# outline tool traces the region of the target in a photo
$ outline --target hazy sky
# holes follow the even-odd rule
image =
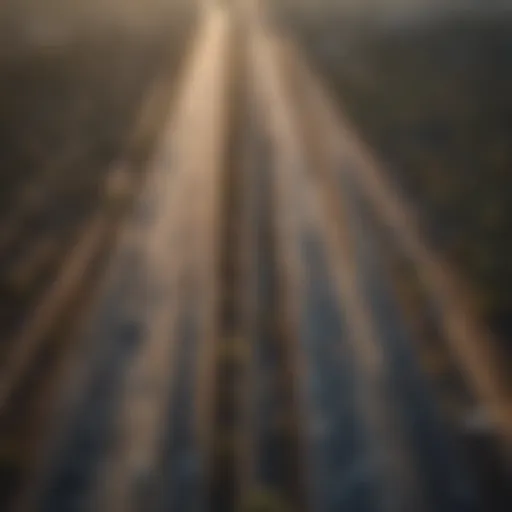
[[[129,30],[150,30],[154,25],[173,17],[182,7],[198,0],[0,0],[0,33],[23,34],[36,42],[40,41],[64,39],[78,30],[88,30],[93,27],[122,26]],[[444,11],[448,9],[475,8],[489,9],[492,5],[512,6],[512,0],[266,0],[270,2],[283,2],[302,12],[322,11],[326,14],[333,11],[349,16],[370,15],[377,20],[408,20],[410,16],[425,12]]]
[[[304,8],[314,10],[325,9],[326,7],[338,9],[348,13],[353,13],[372,12],[380,14],[395,14],[400,15],[404,12],[409,11],[426,11],[439,10],[462,9],[466,8],[471,9],[490,9],[494,7],[512,7],[512,0],[283,0],[289,4],[297,4]],[[272,0],[278,2],[282,0]]]
[[[55,44],[78,31],[89,31],[93,28],[119,26],[133,31],[142,30],[150,30],[155,25],[174,17],[179,10],[191,0],[0,0],[0,33],[8,31],[18,36],[22,34],[26,38],[42,44]]]

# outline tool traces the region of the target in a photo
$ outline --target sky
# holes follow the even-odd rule
[[[64,41],[78,32],[99,29],[108,29],[115,26],[132,31],[150,31],[154,26],[172,18],[187,2],[195,0],[1,0],[0,5],[0,33],[5,37],[7,33],[11,33],[14,37],[22,37],[39,44],[56,44],[60,41]]]
[[[172,18],[181,7],[197,0],[1,0],[0,5],[0,35],[13,34],[16,38],[20,34],[29,40],[43,44],[58,44],[59,40],[64,41],[78,31],[117,26],[134,31],[147,31],[164,20]],[[333,10],[347,16],[369,16],[375,20],[406,23],[414,17],[456,9],[490,9],[496,6],[507,6],[512,10],[512,0],[266,0],[270,2],[284,2],[303,12],[317,14],[322,10],[325,14]]]

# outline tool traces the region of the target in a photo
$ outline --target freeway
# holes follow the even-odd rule
[[[275,119],[274,138],[279,138],[280,158],[277,181],[282,195],[280,212],[277,217],[284,225],[279,237],[283,244],[284,264],[292,266],[298,275],[288,279],[298,287],[291,292],[290,303],[295,296],[297,339],[304,337],[303,364],[311,382],[313,398],[305,413],[305,423],[310,425],[311,486],[311,510],[339,510],[344,507],[355,510],[477,510],[479,506],[472,480],[458,454],[453,441],[440,425],[439,413],[432,404],[427,386],[412,356],[408,354],[408,341],[400,316],[392,311],[394,300],[379,269],[375,250],[370,244],[373,236],[362,215],[357,190],[342,174],[342,197],[332,197],[333,185],[328,175],[336,163],[320,153],[309,159],[304,139],[300,138],[301,126],[311,126],[312,120],[297,117],[282,75],[287,66],[281,55],[291,56],[281,49],[287,43],[260,27],[255,38],[262,63],[261,80],[267,83],[268,110]],[[317,124],[312,127],[317,137],[329,137],[324,126]],[[351,424],[358,435],[352,438],[343,426]],[[348,395],[346,404],[340,395],[333,397],[334,390]],[[334,362],[341,357],[348,368]],[[307,218],[308,207],[315,211]],[[297,238],[291,247],[292,236]],[[296,297],[303,297],[302,305]]]
[[[112,261],[113,271],[94,320],[84,361],[86,375],[80,385],[77,404],[72,404],[68,428],[55,459],[56,466],[41,500],[41,510],[76,510],[88,503],[94,510],[139,510],[149,498],[187,511],[195,508],[191,500],[201,502],[197,456],[199,423],[190,404],[195,402],[195,374],[209,371],[200,367],[197,355],[201,344],[208,343],[214,294],[213,288],[215,239],[222,152],[222,116],[227,28],[224,13],[214,11],[205,22],[190,59],[190,69],[184,80],[176,117],[164,131],[160,148],[153,159],[151,175],[128,223]],[[170,437],[160,430],[167,425],[167,403],[181,412],[169,420],[172,427]],[[167,473],[174,483],[171,490],[159,480]],[[202,141],[202,151],[195,151],[196,136]],[[161,460],[162,451],[168,453],[166,460]],[[107,438],[117,440],[105,446]],[[187,208],[188,203],[196,205],[194,209]]]
[[[455,434],[444,420],[430,382],[422,371],[410,332],[379,253],[383,229],[376,220],[372,208],[377,202],[388,224],[395,224],[389,198],[379,201],[373,169],[359,153],[341,117],[337,119],[317,77],[310,71],[290,37],[273,25],[262,2],[248,0],[230,3],[203,2],[199,26],[178,92],[176,105],[162,132],[144,184],[111,255],[108,274],[87,321],[63,397],[55,411],[55,426],[34,476],[15,510],[68,511],[138,511],[143,510],[212,511],[249,510],[263,500],[270,509],[323,512],[340,511],[411,511],[470,512],[484,510],[478,481]],[[500,412],[498,434],[507,439],[507,413],[500,393],[488,379],[475,377],[479,399]],[[408,226],[397,238],[412,239]],[[431,257],[418,263],[432,269]]]

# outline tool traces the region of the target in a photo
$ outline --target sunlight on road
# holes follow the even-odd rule
[[[511,506],[512,408],[507,355],[506,267],[493,250],[503,234],[509,155],[505,138],[509,76],[503,65],[510,53],[510,25],[497,0],[484,7],[477,2],[442,1],[184,0],[22,0],[0,8],[0,137],[5,165],[0,174],[0,352],[0,509],[10,512],[286,511],[291,512],[508,512]],[[468,256],[469,264],[455,264],[451,252]],[[498,275],[500,283],[484,288],[484,277]],[[479,98],[474,89],[493,91],[492,98]],[[475,75],[475,60],[487,71]],[[481,168],[490,172],[480,183]]]

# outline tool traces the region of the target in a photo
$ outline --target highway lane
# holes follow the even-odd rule
[[[442,330],[454,359],[479,405],[480,410],[487,411],[493,430],[501,442],[501,447],[510,463],[512,436],[512,402],[510,398],[510,388],[496,348],[497,344],[489,330],[479,321],[472,303],[472,294],[465,284],[459,280],[453,269],[448,268],[429,246],[425,238],[421,236],[420,224],[413,208],[391,183],[368,148],[358,139],[356,131],[330,94],[328,88],[302,58],[297,47],[287,40],[288,60],[293,61],[298,75],[294,80],[305,92],[299,101],[308,111],[310,116],[324,127],[322,132],[327,153],[337,164],[333,180],[339,182],[346,173],[371,209],[375,217],[379,219],[380,227],[390,239],[412,262],[435,310],[437,323]]]
[[[378,422],[369,423],[364,415],[379,410],[377,397],[363,396],[368,392],[375,394],[374,380],[362,366],[347,323],[347,315],[334,284],[336,275],[328,255],[322,220],[317,217],[314,204],[318,199],[315,185],[308,175],[307,162],[298,136],[296,123],[290,116],[290,105],[286,98],[276,56],[276,41],[260,29],[254,40],[261,68],[258,74],[266,97],[268,117],[273,125],[272,136],[275,142],[275,177],[279,208],[275,215],[279,226],[280,264],[288,291],[286,297],[296,340],[299,344],[297,378],[301,385],[303,444],[304,467],[308,468],[306,479],[309,485],[309,507],[314,510],[336,510],[343,506],[363,510],[379,510],[378,503],[382,503],[383,510],[401,510],[397,503],[402,493],[397,488],[387,489],[380,480],[387,480],[392,458],[383,452],[392,436],[390,431],[377,433],[374,429]],[[368,347],[368,353],[363,356],[366,360],[375,360],[374,347]],[[378,441],[370,441],[377,434]],[[362,338],[359,332],[357,342]]]
[[[480,511],[478,492],[457,447],[441,419],[429,385],[419,367],[409,334],[378,256],[376,229],[362,181],[364,161],[353,157],[351,142],[327,105],[326,95],[292,43],[267,21],[263,4],[247,0],[228,7],[204,3],[204,17],[181,87],[176,111],[165,130],[149,171],[150,176],[111,260],[112,270],[84,338],[83,351],[50,453],[31,509],[54,511],[91,510],[231,510],[260,491],[269,492],[296,510],[419,511]],[[231,93],[233,76],[246,99],[238,122],[230,118],[228,104],[239,102]],[[248,46],[241,54],[249,79],[234,75],[233,45]],[[242,146],[232,162],[228,154],[233,144]]]
[[[165,508],[170,505],[182,510],[200,510],[203,463],[197,459],[201,424],[196,407],[199,383],[204,381],[206,368],[202,367],[211,340],[215,253],[222,149],[225,76],[227,25],[225,12],[213,10],[206,15],[184,80],[175,118],[168,126],[152,165],[151,177],[126,228],[117,252],[112,259],[112,273],[84,343],[83,376],[74,392],[78,402],[72,405],[68,421],[47,470],[51,475],[42,483],[41,510],[77,510],[86,507],[109,510],[139,510],[150,496],[152,506]],[[197,151],[197,137],[202,141],[201,151]],[[168,455],[162,460],[162,451]]]
[[[120,472],[128,470],[132,474],[121,483],[126,497],[114,505],[107,503],[106,510],[127,510],[130,505],[136,511],[155,491],[149,487],[137,500],[131,493],[139,479],[155,479],[160,461],[159,438],[168,445],[167,460],[161,461],[167,469],[168,482],[161,473],[160,492],[165,491],[163,507],[197,509],[201,500],[200,478],[205,469],[199,450],[197,411],[195,407],[198,377],[203,357],[208,358],[207,353],[211,339],[216,291],[214,281],[218,232],[220,194],[226,109],[224,96],[227,88],[227,60],[228,28],[225,12],[214,11],[206,15],[204,33],[199,35],[197,52],[192,61],[192,73],[184,85],[184,96],[176,116],[176,127],[169,142],[170,148],[163,148],[175,163],[166,171],[172,173],[172,180],[156,185],[164,211],[155,211],[155,221],[162,224],[150,235],[152,258],[148,263],[156,281],[173,296],[169,304],[165,301],[152,312],[148,322],[151,332],[128,376],[126,401],[123,405],[124,415],[119,420],[125,445],[120,445]],[[108,463],[104,474],[113,475]],[[166,419],[165,410],[170,407],[170,417]],[[108,493],[112,494],[112,486],[107,481]],[[165,427],[169,432],[158,434]],[[197,504],[189,503],[190,499],[197,500]],[[162,167],[170,165],[164,160]],[[196,146],[199,137],[201,148]],[[171,249],[173,260],[169,259]]]
[[[104,263],[117,237],[118,229],[145,176],[145,164],[156,134],[163,124],[174,87],[174,68],[170,65],[162,69],[148,87],[137,105],[137,115],[127,137],[130,146],[106,168],[98,164],[93,149],[84,150],[88,140],[75,142],[77,147],[58,156],[54,165],[39,171],[46,178],[40,182],[39,175],[29,181],[18,206],[28,215],[16,217],[17,208],[11,208],[7,221],[15,236],[2,250],[4,277],[11,287],[14,271],[8,276],[6,261],[13,260],[14,252],[19,256],[13,269],[18,271],[18,284],[25,286],[18,300],[9,296],[9,288],[3,288],[2,327],[2,368],[0,382],[4,402],[0,410],[2,491],[0,497],[1,509],[11,497],[18,494],[21,484],[29,479],[52,417],[52,405],[59,394],[63,375],[104,268]],[[40,203],[48,212],[35,227],[31,216],[38,212],[23,210],[25,201]],[[36,255],[39,240],[58,248],[49,260],[49,253]],[[19,329],[7,336],[8,320],[12,312]],[[25,227],[25,223],[33,228],[42,229],[39,237]],[[74,172],[79,174],[73,183]],[[55,224],[47,221],[50,216]],[[76,152],[81,149],[81,158]]]
[[[396,312],[396,300],[385,263],[386,251],[380,261],[375,256],[378,252],[378,243],[391,244],[412,263],[425,289],[428,308],[450,354],[452,377],[462,385],[472,398],[476,410],[483,412],[489,420],[487,434],[490,443],[501,446],[501,455],[493,455],[503,474],[500,478],[510,478],[510,460],[508,448],[510,439],[510,399],[501,365],[494,350],[495,342],[473,316],[470,301],[470,296],[420,236],[413,211],[386,180],[384,172],[361,143],[320,80],[302,58],[296,46],[288,39],[285,43],[285,63],[290,75],[290,91],[296,95],[296,104],[302,112],[302,126],[307,127],[307,137],[323,149],[329,164],[324,172],[324,177],[331,185],[332,202],[350,203],[352,211],[345,217],[353,223],[353,231],[359,239],[359,247],[367,247],[357,258],[367,266],[361,278],[367,299],[373,301],[380,324],[378,331],[385,335],[394,329],[398,339],[402,339],[402,347],[392,339],[384,342],[397,362],[402,357],[402,365],[398,364],[395,379],[400,381],[406,368],[418,394],[415,399],[409,398],[411,406],[409,420],[424,410],[435,411],[429,416],[430,434],[437,429],[438,441],[432,443],[441,446],[454,434],[460,437],[460,431],[447,433],[446,424],[439,426],[439,407],[433,404],[432,384],[427,386],[418,366],[419,354],[415,347],[417,340],[412,339],[403,310]],[[492,501],[507,506],[509,492],[490,488],[485,493],[499,493],[501,497],[494,496]],[[425,439],[421,442],[416,439],[417,451],[433,444]],[[446,480],[453,479],[453,489],[461,488],[453,472]],[[422,409],[413,407],[414,403],[423,403]],[[466,488],[472,479],[467,474]],[[368,268],[368,260],[373,262]]]
[[[479,493],[452,438],[448,432],[433,401],[433,393],[420,370],[416,354],[410,349],[411,343],[383,268],[377,258],[371,227],[365,218],[364,199],[349,178],[360,171],[358,167],[340,174],[337,166],[353,166],[354,162],[339,150],[347,146],[342,139],[333,142],[332,133],[339,134],[324,120],[303,115],[287,121],[282,119],[274,134],[274,138],[281,137],[281,151],[291,153],[277,172],[290,175],[284,190],[299,189],[300,171],[308,158],[297,156],[311,139],[317,139],[317,150],[325,154],[308,163],[318,166],[310,169],[320,184],[322,197],[317,200],[325,211],[319,225],[323,227],[332,225],[324,240],[316,243],[316,247],[330,247],[334,257],[330,263],[334,268],[331,273],[340,277],[340,291],[337,317],[348,315],[349,333],[338,333],[338,337],[353,338],[355,349],[363,359],[363,366],[358,366],[359,381],[352,382],[352,387],[369,388],[368,393],[359,396],[361,402],[366,405],[368,414],[360,421],[369,423],[374,450],[381,452],[385,463],[367,481],[367,498],[370,494],[372,480],[381,492],[378,510],[479,510]],[[281,70],[281,80],[292,65],[303,70],[303,65],[285,60],[300,59],[300,55],[289,51],[289,41],[273,43],[274,50],[267,50],[267,60],[279,60],[273,67]],[[278,85],[274,84],[274,99],[268,109],[276,117],[286,101],[290,104],[291,89],[298,88],[305,78],[297,72],[290,78],[287,89],[278,98]],[[342,503],[323,501],[317,493],[313,510],[336,510]],[[306,268],[317,286],[323,281],[317,270],[327,264],[318,260]],[[311,472],[321,476],[316,485],[325,492],[329,487],[323,485],[332,470],[322,473],[326,469],[325,462]],[[293,150],[293,129],[297,139],[302,127],[308,127],[306,137],[296,142]],[[262,45],[272,46],[272,35],[261,35]],[[269,82],[272,76],[271,65],[260,73]],[[296,105],[310,102],[304,95],[294,97]],[[326,378],[328,367],[325,361],[320,364],[322,378]],[[332,159],[332,147],[329,143],[335,145],[338,158]],[[307,200],[303,197],[299,201],[302,209],[306,208]],[[310,353],[306,358],[310,366],[315,359]],[[312,335],[318,345],[322,339],[317,333]],[[335,233],[336,229],[346,232],[342,238]],[[335,460],[339,465],[343,458],[340,452]],[[304,294],[310,297],[320,292],[309,291]],[[357,345],[367,344],[363,354]],[[307,251],[304,247],[302,258],[307,260]],[[295,209],[296,224],[301,214]],[[286,239],[286,232],[281,232],[281,238]],[[314,451],[316,455],[322,450],[318,447]],[[334,416],[332,405],[328,413]],[[388,450],[381,451],[387,443]]]
[[[241,406],[247,415],[244,427],[247,455],[245,460],[247,479],[243,483],[242,496],[250,497],[259,491],[267,492],[278,502],[291,504],[300,511],[304,497],[301,469],[302,464],[298,439],[300,426],[298,417],[294,341],[287,322],[287,305],[279,269],[279,261],[277,252],[279,235],[277,217],[279,213],[275,187],[275,165],[272,136],[268,129],[268,119],[257,92],[258,88],[253,66],[249,64],[248,81],[250,90],[248,112],[248,141],[244,168],[245,182],[245,208],[247,212],[246,229],[244,280],[248,288],[244,324],[244,338],[249,340],[249,347],[247,371],[248,392],[245,396],[246,404]]]

